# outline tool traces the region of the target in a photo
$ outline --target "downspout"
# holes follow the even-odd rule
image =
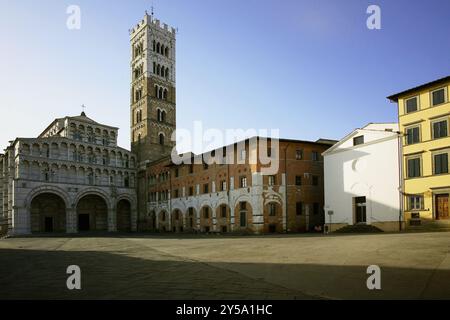
[[[398,136],[398,154],[399,174],[399,189],[400,187],[399,194],[399,231],[402,231],[402,216],[404,205],[403,196],[404,186],[403,177],[403,173],[402,144],[402,135],[400,131],[397,132]]]
[[[288,232],[289,228],[288,219],[288,180],[287,161],[287,150],[290,144],[288,143],[285,148],[284,151],[285,170],[285,198],[286,216],[286,230],[284,231]]]

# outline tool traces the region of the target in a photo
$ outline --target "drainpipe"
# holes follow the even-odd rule
[[[290,144],[288,143],[284,150],[284,154],[285,170],[285,198],[286,216],[286,231],[287,233],[289,229],[288,218],[288,180],[287,161],[287,150]]]
[[[399,189],[400,187],[399,194],[399,201],[400,199],[399,206],[399,231],[402,231],[402,215],[404,207],[403,190],[404,192],[403,186],[404,188],[403,175],[403,169],[402,148],[402,138],[403,136],[400,131],[397,132],[398,136],[398,154],[399,174]]]

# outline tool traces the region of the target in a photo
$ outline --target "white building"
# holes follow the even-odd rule
[[[5,150],[5,154],[0,155],[0,215],[1,233],[18,234],[29,234],[35,232],[65,232],[72,233],[86,230],[123,231],[136,229],[137,211],[137,203],[135,187],[136,174],[135,157],[131,152],[117,146],[118,128],[100,124],[87,117],[83,112],[80,116],[55,119],[37,138],[15,138]]]
[[[360,129],[355,130],[329,149],[323,153],[324,161],[325,221],[330,231],[334,231],[347,225],[368,224],[375,226],[385,231],[398,231],[401,214],[400,201],[399,138],[397,123],[371,123]]]

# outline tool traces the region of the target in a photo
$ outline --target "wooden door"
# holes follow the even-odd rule
[[[449,219],[449,208],[448,204],[449,196],[448,194],[439,194],[435,196],[436,206],[436,218],[437,220],[442,219]]]

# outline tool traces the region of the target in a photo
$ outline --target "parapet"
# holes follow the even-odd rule
[[[170,33],[174,36],[175,36],[176,32],[175,28],[171,27],[165,23],[161,23],[160,20],[157,19],[145,12],[144,18],[133,28],[129,30],[130,36],[132,36],[136,33],[140,31],[144,26],[152,24],[156,27],[159,28],[164,31]]]

